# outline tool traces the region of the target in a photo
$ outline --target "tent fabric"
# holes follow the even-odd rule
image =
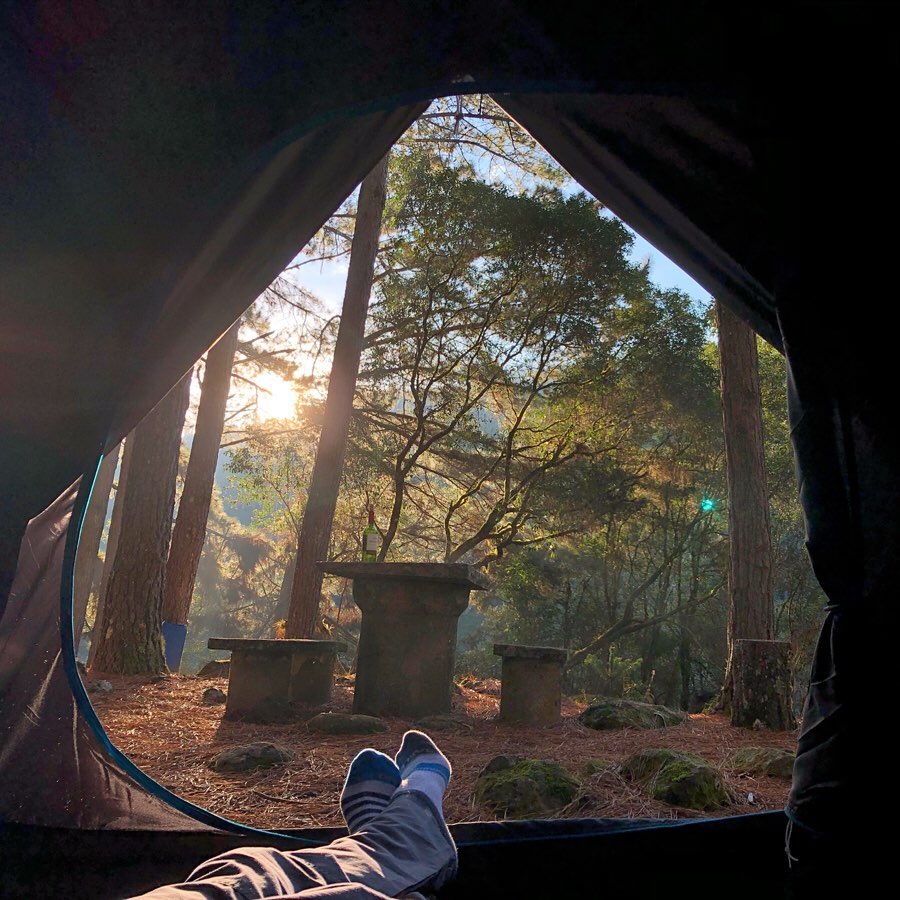
[[[719,819],[685,821],[633,819],[548,820],[458,824],[450,827],[459,852],[459,876],[440,891],[440,900],[500,900],[504,898],[582,898],[587,891],[641,897],[680,896],[687,891],[698,900],[778,898],[783,895],[786,863],[782,850],[785,816],[778,812]],[[34,896],[35,871],[40,869],[42,896],[62,895],[73,900],[115,900],[183,879],[199,862],[240,846],[270,846],[290,850],[291,837],[233,836],[218,832],[73,830],[10,825],[3,831],[5,897]],[[301,834],[327,842],[345,834],[342,829],[306,829]],[[688,871],[696,864],[702,871],[695,876]],[[70,878],[73,870],[81,873],[77,881]]]
[[[523,0],[431,2],[130,2],[99,0],[62,5],[21,1],[5,5],[0,30],[0,95],[5,137],[0,154],[0,343],[0,628],[0,734],[17,733],[0,751],[0,799],[7,822],[124,828],[191,827],[127,775],[86,730],[61,667],[59,595],[69,485],[160,399],[338,205],[430,98],[464,90],[490,92],[587,186],[786,352],[792,386],[791,419],[811,560],[832,605],[817,652],[790,812],[808,832],[851,833],[854,811],[867,795],[866,737],[894,680],[900,530],[897,497],[900,474],[890,393],[896,379],[886,266],[897,255],[890,230],[872,226],[897,207],[898,178],[892,143],[883,134],[898,66],[896,18],[887,4],[855,4],[599,4],[586,16]],[[25,769],[26,748],[36,740],[48,748],[53,764]],[[31,519],[32,538],[19,555]]]
[[[759,118],[751,109],[742,110],[734,98],[634,95],[565,94],[499,95],[496,99],[530,134],[539,135],[546,149],[581,183],[640,234],[679,264],[714,296],[735,307],[760,335],[775,346],[782,346],[771,288],[773,281],[770,227],[754,160],[758,154]],[[743,197],[740,217],[734,215],[733,197]],[[702,186],[704,203],[692,204]]]
[[[0,822],[28,822],[45,826],[92,829],[195,829],[203,827],[193,818],[177,811],[133,781],[109,756],[93,729],[79,712],[64,663],[61,642],[60,578],[69,522],[78,487],[73,485],[50,507],[30,523],[23,544],[7,610],[0,623],[0,767],[3,789],[0,793]]]

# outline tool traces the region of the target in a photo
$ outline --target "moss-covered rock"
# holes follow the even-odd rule
[[[615,765],[607,760],[600,758],[596,758],[588,760],[584,763],[580,770],[581,777],[589,778],[597,774],[609,770]]]
[[[368,734],[382,732],[388,730],[388,725],[380,718],[364,715],[333,713],[326,713],[316,715],[307,721],[307,727],[311,731],[335,735],[356,734]]]
[[[579,780],[570,772],[560,765],[554,762],[511,756],[501,756],[493,759],[479,775],[475,785],[474,800],[509,818],[533,818],[555,813],[573,801],[580,786]]]
[[[226,772],[245,772],[260,768],[268,768],[286,763],[293,759],[293,754],[288,750],[268,742],[255,742],[250,744],[229,748],[220,752],[210,759],[208,766],[215,771]]]
[[[622,699],[599,700],[579,715],[579,719],[584,725],[595,730],[606,730],[629,727],[643,729],[653,729],[682,724],[687,714],[661,706]]]
[[[635,781],[644,783],[644,790],[653,798],[672,805],[703,811],[713,811],[729,804],[731,799],[720,772],[704,759],[691,754],[665,749],[647,749],[631,755],[619,767],[620,773]]]
[[[626,758],[618,767],[620,774],[634,781],[643,781],[648,780],[652,777],[668,762],[674,757],[685,757],[690,755],[666,749],[655,749],[651,748],[639,751]],[[691,757],[698,760],[700,757]]]
[[[784,749],[769,747],[744,747],[734,751],[725,761],[725,767],[732,771],[744,773],[751,775],[776,777],[790,779],[792,778],[795,753]]]

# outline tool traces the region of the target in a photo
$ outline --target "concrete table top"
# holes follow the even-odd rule
[[[219,649],[233,651],[247,651],[259,653],[298,653],[345,652],[347,648],[347,643],[325,640],[289,639],[252,639],[230,638],[209,638],[207,645],[209,649]]]
[[[489,586],[486,577],[474,567],[461,563],[378,563],[321,561],[316,564],[326,574],[354,579],[417,580],[448,583],[466,586],[473,590],[485,590]]]

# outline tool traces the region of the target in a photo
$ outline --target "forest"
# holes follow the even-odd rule
[[[317,560],[358,560],[370,506],[379,532],[379,561],[468,562],[489,580],[459,620],[456,676],[497,677],[500,667],[494,642],[565,648],[564,691],[569,696],[630,698],[695,711],[716,698],[725,680],[730,641],[729,551],[731,533],[717,306],[655,283],[648,261],[634,258],[634,236],[601,202],[584,192],[538,145],[485,96],[436,100],[281,275],[101,466],[83,529],[75,580],[75,634],[81,636],[80,657],[94,671],[127,675],[165,673],[162,622],[187,626],[180,672],[191,673],[218,654],[205,649],[208,637],[333,637],[349,644],[340,664],[352,672],[360,618],[345,581],[316,574]],[[802,692],[824,601],[807,559],[787,424],[784,361],[776,349],[756,339],[772,586],[766,590],[774,638],[788,642],[797,695]],[[322,288],[346,277],[342,305]]]

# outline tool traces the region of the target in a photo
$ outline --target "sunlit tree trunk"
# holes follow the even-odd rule
[[[207,353],[195,432],[169,551],[164,584],[161,618],[165,622],[187,624],[197,570],[204,543],[218,455],[222,434],[240,322],[238,320]]]
[[[318,622],[322,575],[314,564],[327,556],[344,459],[380,234],[386,191],[388,159],[387,154],[361,184],[353,240],[339,330],[332,365],[323,422],[301,527],[286,630],[287,638],[308,638],[313,636]]]
[[[187,407],[192,372],[188,372],[132,433],[133,448],[124,500],[122,527],[106,593],[102,629],[97,635],[98,646],[93,663],[93,669],[116,674],[160,674],[166,671],[161,638],[160,615],[167,553],[171,530],[182,428]]]
[[[98,561],[98,552],[119,455],[119,445],[105,456],[100,464],[82,526],[74,573],[73,622],[75,649],[77,651],[83,629],[89,597]]]
[[[115,497],[108,535],[105,556],[98,594],[97,606],[92,631],[91,645],[88,657],[88,668],[93,665],[102,628],[106,596],[113,562],[117,551],[122,525],[125,492],[130,465],[133,454],[133,432],[124,440],[118,481],[115,487]]]
[[[297,564],[296,549],[292,548],[290,561],[285,570],[279,590],[279,594],[274,615],[274,621],[277,625],[278,622],[286,623],[287,616],[290,608],[291,592],[292,587]]]

